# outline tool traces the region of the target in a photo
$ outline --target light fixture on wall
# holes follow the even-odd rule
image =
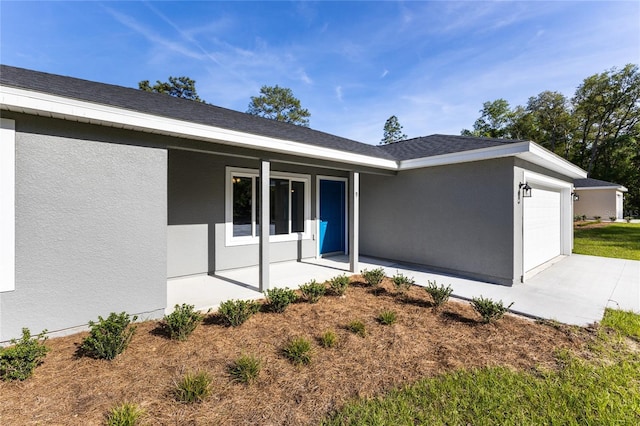
[[[575,201],[579,201],[579,196],[576,192],[572,192],[571,194],[573,202],[574,201],[575,203]]]
[[[520,182],[519,184],[518,195],[518,203],[520,203],[521,196],[523,198],[528,198],[532,196],[531,194],[532,190],[531,186],[527,183],[526,182],[524,183]]]

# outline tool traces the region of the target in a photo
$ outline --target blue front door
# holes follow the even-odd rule
[[[320,254],[339,252],[345,252],[345,232],[346,228],[345,219],[346,208],[345,203],[345,192],[346,194],[345,182],[340,180],[320,180],[320,186],[319,190],[320,196],[320,233],[319,238]]]

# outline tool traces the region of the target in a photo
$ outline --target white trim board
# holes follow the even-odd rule
[[[0,292],[11,291],[15,290],[15,151],[16,147],[15,128],[15,121],[4,118],[0,118]]]
[[[474,150],[401,161],[390,160],[287,140],[263,136],[144,113],[126,109],[39,92],[4,86],[0,86],[0,105],[7,110],[105,126],[205,141],[234,146],[333,161],[337,159],[344,163],[387,170],[396,171],[513,156],[520,158],[575,179],[586,177],[586,172],[578,167],[532,142],[521,142]]]

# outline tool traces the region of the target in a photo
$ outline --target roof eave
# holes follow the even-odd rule
[[[292,141],[242,132],[149,114],[131,110],[24,89],[0,85],[0,108],[7,110],[92,124],[126,129],[218,143],[228,145],[299,156],[334,161],[338,158],[341,162],[354,165],[371,167],[396,171],[399,164],[395,161]]]
[[[613,189],[622,192],[628,192],[627,188],[621,185],[617,186],[613,185],[615,186],[604,186],[584,187],[575,187],[575,190],[604,190]]]
[[[586,177],[587,172],[547,150],[532,142],[528,141],[520,142],[479,149],[401,161],[399,166],[399,170],[407,170],[428,167],[494,159],[506,157],[517,157],[529,162],[574,179]]]

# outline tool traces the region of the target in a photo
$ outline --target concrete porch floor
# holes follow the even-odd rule
[[[428,269],[372,258],[360,257],[360,270],[383,267],[388,277],[399,272],[414,278],[418,285],[425,286],[429,280],[452,286],[455,297],[467,300],[480,295],[502,301],[506,304],[513,302],[512,311],[529,317],[551,319],[565,323],[583,326],[601,320],[605,308],[609,307],[640,312],[640,261],[607,258],[579,255],[572,255],[557,261],[522,284],[506,287],[435,272]],[[168,281],[168,293],[167,312],[172,311],[175,304],[188,303],[200,310],[215,309],[221,302],[231,299],[259,299],[264,296],[258,291],[258,267],[251,267],[215,274],[172,279]],[[296,289],[301,285],[313,279],[321,282],[344,273],[348,274],[348,257],[343,256],[271,264],[270,270],[272,287],[287,287]]]

